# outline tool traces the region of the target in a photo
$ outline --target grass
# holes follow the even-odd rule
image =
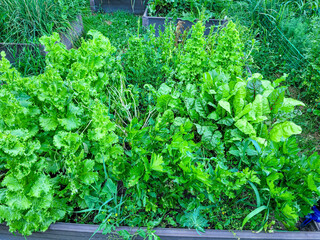
[[[105,36],[109,38],[113,46],[117,47],[117,49],[123,49],[128,43],[129,36],[137,34],[138,28],[141,29],[141,17],[129,13],[123,12],[117,11],[119,12],[104,14],[100,13],[94,14],[89,14],[83,17],[85,32],[87,32],[91,29],[97,30],[101,32]]]
[[[63,0],[0,0],[0,42],[5,43],[5,51],[11,55],[14,59],[13,66],[21,72],[23,76],[37,75],[44,71],[45,64],[45,60],[38,47],[27,47],[29,46],[39,44],[39,38],[44,35],[51,35],[54,31],[59,32],[65,32],[70,26],[69,22],[74,20],[79,13],[84,13],[88,12],[87,0],[72,0],[74,1]],[[11,43],[23,43],[20,47]],[[22,45],[26,47],[21,47]]]
[[[50,34],[54,31],[62,32],[70,26],[68,21],[72,21],[75,17],[78,14],[83,10],[86,4],[86,0],[75,0],[71,1],[63,0],[59,1],[53,0],[1,0],[0,9],[0,28],[2,23],[6,23],[2,27],[2,33],[0,36],[0,42],[21,42],[25,43],[34,42],[38,42],[38,38],[44,35]]]

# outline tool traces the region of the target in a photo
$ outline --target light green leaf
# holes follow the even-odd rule
[[[221,107],[231,114],[231,110],[230,103],[226,101],[222,100],[221,99],[218,103]]]
[[[275,142],[280,142],[282,137],[286,139],[295,134],[300,134],[302,131],[301,127],[292,122],[288,121],[285,122],[276,124],[275,124],[271,131],[270,132],[270,139]]]
[[[87,184],[85,185],[89,185],[93,183],[98,180],[98,173],[96,172],[87,172],[87,173],[81,176],[82,183]]]
[[[68,117],[63,119],[59,119],[59,123],[68,131],[70,131],[76,129],[80,126],[80,121],[78,117],[77,119],[77,117],[73,115],[69,115]]]
[[[203,99],[199,98],[195,100],[195,109],[199,114],[201,117],[205,118],[207,114],[206,103]]]
[[[9,175],[5,177],[2,182],[2,185],[7,187],[9,189],[7,190],[14,191],[19,191],[23,189],[23,185],[20,184],[18,180],[13,176]]]
[[[31,205],[31,203],[27,197],[21,192],[8,192],[7,195],[7,205],[13,208],[24,210],[28,209]]]
[[[239,82],[235,85],[236,93],[233,100],[233,104],[235,115],[237,115],[242,111],[245,104],[246,90],[246,84],[243,82]]]
[[[238,120],[235,124],[235,126],[241,131],[246,134],[251,136],[255,136],[256,134],[256,132],[253,126],[245,119],[242,119]]]
[[[217,131],[214,131],[218,128],[217,127],[216,125],[212,126],[206,126],[198,127],[201,125],[196,125],[199,134],[202,135],[202,142],[210,149],[214,149],[220,141],[220,140],[222,137],[222,136],[221,132]]]
[[[293,207],[288,204],[285,204],[285,205],[281,210],[286,217],[290,219],[292,219],[296,221],[297,221],[299,217],[297,213],[297,210],[293,208]]]
[[[158,111],[160,112],[164,112],[168,107],[171,100],[173,99],[171,95],[161,95],[161,96],[157,98],[157,104],[156,106]]]
[[[208,119],[212,119],[216,121],[220,118],[219,114],[215,111],[211,113],[207,116]]]
[[[41,175],[34,183],[29,193],[30,196],[39,198],[40,197],[42,193],[48,193],[51,189],[51,185],[48,178],[44,175]]]
[[[43,129],[44,131],[48,131],[55,130],[57,128],[58,124],[58,120],[52,117],[46,115],[42,115],[39,120],[40,121],[40,125]]]
[[[242,117],[243,116],[249,113],[252,109],[252,103],[248,103],[250,104],[247,104],[241,112],[237,115],[236,114],[235,121],[236,121]]]
[[[157,92],[158,96],[165,95],[170,95],[172,88],[171,88],[165,84],[164,83],[162,84],[161,85]]]
[[[293,111],[295,106],[304,106],[306,105],[302,102],[291,98],[284,98],[284,100],[281,108],[279,109],[285,112],[291,112]]]
[[[113,182],[109,177],[108,179],[104,186],[102,190],[105,193],[109,193],[116,194],[117,192],[117,185],[114,183]]]
[[[281,84],[280,83],[285,81],[288,76],[288,74],[284,74],[284,75],[274,81],[273,81],[272,85],[273,87],[277,87]]]
[[[179,126],[183,125],[186,121],[186,118],[176,117],[173,122],[174,127],[175,126]]]
[[[308,188],[311,190],[316,192],[319,193],[319,191],[315,183],[313,174],[311,173],[309,173],[308,176],[307,180],[308,184]]]
[[[254,111],[256,117],[268,115],[270,112],[270,110],[267,98],[263,97],[262,95],[258,94],[255,99],[253,103],[253,110],[251,111]]]
[[[163,165],[164,164],[163,157],[160,155],[155,154],[153,153],[152,155],[150,167],[151,169],[152,170],[160,172],[164,172]]]

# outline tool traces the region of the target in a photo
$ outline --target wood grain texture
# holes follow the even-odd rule
[[[260,240],[320,240],[320,232],[288,232],[266,233],[254,233],[250,231],[234,231],[234,232],[222,230],[208,230],[200,235],[194,230],[185,229],[155,228],[157,235],[163,240],[239,240],[237,239],[245,240],[251,240],[255,239]],[[47,231],[43,233],[35,233],[27,238],[27,240],[41,240],[39,239],[48,240],[88,240],[98,227],[98,225],[64,223],[57,223],[51,225]],[[0,225],[0,240],[25,240],[22,236],[18,234],[15,236],[8,231],[8,227],[4,225]],[[120,239],[110,236],[102,235],[100,230],[92,239],[94,240],[107,239]],[[120,227],[116,230],[126,230],[132,233],[134,233],[138,228]],[[136,238],[137,240],[142,238]]]

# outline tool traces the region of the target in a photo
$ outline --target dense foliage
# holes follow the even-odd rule
[[[266,1],[234,1],[222,11],[222,17],[226,15],[233,20],[238,22],[241,27],[241,37],[248,43],[245,52],[251,54],[251,62],[248,63],[253,71],[258,71],[266,78],[273,81],[285,73],[289,74],[285,83],[288,87],[288,91],[291,96],[301,100],[306,103],[306,107],[297,112],[297,116],[293,121],[303,127],[303,133],[297,138],[300,146],[306,154],[310,155],[315,151],[319,151],[320,143],[319,131],[320,111],[320,87],[319,83],[320,75],[319,66],[317,59],[320,54],[319,43],[319,18],[320,8],[319,1],[308,0],[303,2],[278,0]],[[250,42],[253,37],[256,41],[253,50]]]
[[[227,6],[230,1],[228,0],[220,0],[216,1],[210,0],[149,0],[148,4],[149,4],[148,8],[151,15],[166,17],[182,18],[181,17],[190,19],[199,18],[201,13],[206,15],[207,17],[211,18],[217,15],[223,8]]]
[[[138,35],[130,38],[127,51],[119,57],[114,56],[115,49],[107,38],[96,31],[90,31],[91,39],[82,43],[79,49],[66,50],[59,42],[58,34],[40,39],[48,51],[45,73],[31,77],[22,77],[4,57],[0,63],[0,80],[6,84],[0,86],[0,221],[7,221],[11,231],[17,230],[28,236],[32,231],[45,230],[52,222],[74,216],[73,212],[83,213],[92,212],[91,219],[84,215],[83,220],[99,223],[106,234],[119,225],[140,226],[179,226],[193,228],[203,232],[206,227],[223,228],[218,222],[229,208],[238,210],[238,217],[243,223],[239,228],[246,226],[250,229],[267,228],[273,225],[273,218],[282,223],[289,229],[294,229],[299,218],[310,212],[310,208],[319,197],[320,175],[320,156],[316,153],[309,157],[301,155],[293,135],[301,133],[301,128],[291,121],[295,114],[295,106],[304,106],[302,102],[285,96],[286,88],[280,84],[285,80],[285,76],[273,82],[266,80],[258,73],[249,78],[245,72],[242,50],[243,45],[233,22],[222,30],[204,37],[204,26],[199,21],[192,29],[189,37],[178,40],[173,26],[168,26],[158,39],[152,30],[144,39]]]

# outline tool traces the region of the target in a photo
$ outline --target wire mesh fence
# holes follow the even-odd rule
[[[289,69],[293,69],[300,72],[306,71],[310,71],[308,78],[318,78],[316,84],[309,85],[309,87],[315,88],[313,92],[317,92],[319,97],[320,89],[320,71],[314,68],[307,58],[302,54],[300,52],[290,41],[276,24],[272,17],[271,17],[266,14],[260,13],[260,22],[264,32],[265,36],[268,41],[281,57],[286,63]],[[309,79],[304,80],[308,81]]]

